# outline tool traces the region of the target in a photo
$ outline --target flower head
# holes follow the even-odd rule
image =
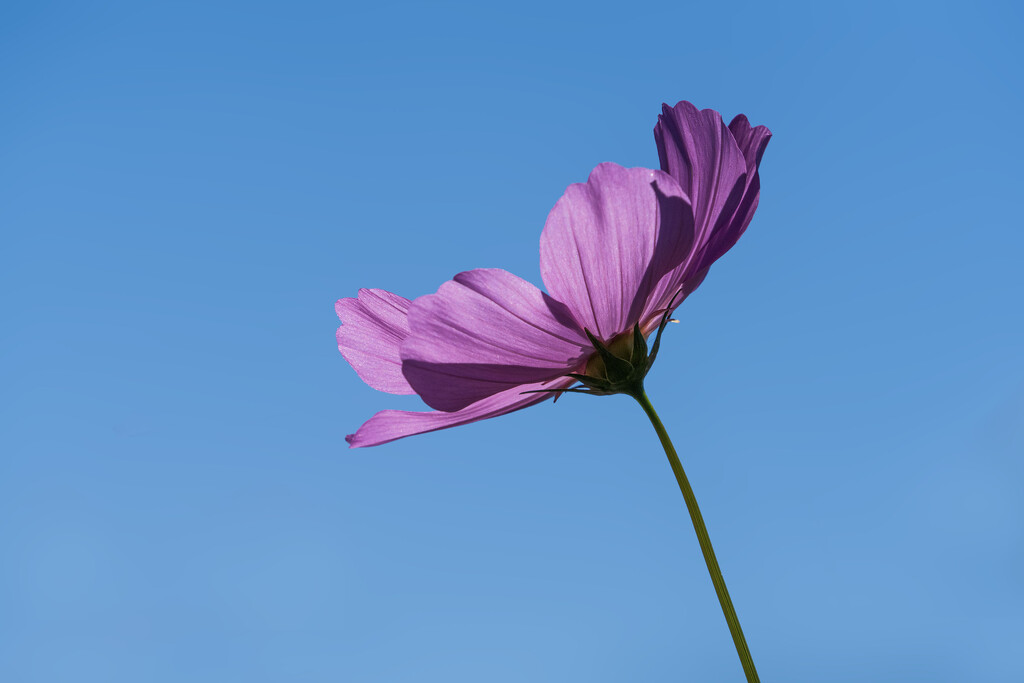
[[[759,197],[758,164],[771,133],[761,125],[753,129],[742,115],[726,127],[718,113],[681,102],[673,108],[666,105],[654,131],[663,170],[622,167],[608,162],[595,167],[586,183],[570,185],[548,216],[540,241],[541,273],[547,292],[502,269],[478,269],[458,274],[435,293],[411,301],[383,290],[361,290],[358,297],[338,300],[336,310],[343,323],[336,334],[340,351],[368,385],[386,392],[419,395],[434,412],[381,411],[346,439],[352,447],[377,445],[406,436],[463,424],[519,410],[570,389],[598,393],[628,392],[650,369],[667,315],[704,279],[710,265],[734,244],[750,222]],[[659,334],[648,355],[646,338],[657,329]]]

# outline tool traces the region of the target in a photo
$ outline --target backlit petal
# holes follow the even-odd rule
[[[662,167],[674,177],[691,197],[695,218],[695,239],[690,255],[655,287],[644,313],[647,324],[668,306],[674,295],[676,306],[701,283],[711,265],[735,244],[749,223],[757,206],[759,191],[758,164],[770,137],[768,129],[762,126],[751,128],[745,116],[737,116],[727,128],[718,113],[711,110],[698,110],[688,102],[680,102],[674,107],[664,106],[654,131]]]
[[[761,158],[771,137],[771,132],[764,126],[751,127],[745,115],[739,115],[729,124],[729,128],[745,158],[747,179],[742,198],[731,220],[712,236],[703,256],[701,266],[708,267],[734,246],[749,224],[758,205],[760,184],[758,170]]]
[[[712,109],[699,110],[691,103],[683,101],[672,108],[665,104],[654,131],[662,169],[674,177],[692,202],[696,234],[695,251],[701,250],[715,228],[730,219],[735,212],[745,187],[747,166],[746,161],[730,130],[726,127],[719,114]]]
[[[562,389],[573,383],[572,379],[561,379],[548,383],[538,383],[525,385],[494,394],[460,410],[452,412],[433,411],[429,412],[418,412],[391,410],[380,411],[358,429],[356,433],[345,437],[351,448],[375,446],[408,436],[461,425],[506,414],[547,400],[555,394],[548,393],[521,393],[536,389]]]
[[[336,311],[343,324],[338,329],[336,335],[339,350],[356,371],[362,380],[375,389],[396,394],[411,394],[415,392],[402,374],[399,347],[409,333],[407,315],[411,301],[382,289],[360,289],[357,298],[343,298],[336,302]]]
[[[729,128],[739,148],[744,155],[747,165],[748,173],[756,173],[765,150],[772,134],[768,128],[762,125],[752,127],[746,115],[740,114],[730,122]]]
[[[673,179],[661,171],[639,168],[627,169],[612,163],[604,163],[594,169],[586,183],[571,185],[555,205],[546,222],[540,243],[541,272],[546,288],[553,297],[566,304],[575,316],[579,324],[607,343],[617,334],[629,331],[639,319],[652,289],[665,273],[677,267],[689,252],[693,239],[693,220],[688,198]]]
[[[401,347],[403,372],[409,383],[430,407],[444,411],[456,411],[495,394],[525,384],[553,380],[579,367],[590,345],[566,308],[530,283],[506,271],[498,269],[478,269],[462,273],[440,287],[437,293],[418,298],[408,311],[411,333]]]

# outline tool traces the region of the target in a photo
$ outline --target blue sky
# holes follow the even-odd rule
[[[689,472],[763,681],[1021,681],[1024,626],[1024,323],[1021,313],[1021,10],[1009,3],[667,4],[631,8],[618,4],[59,3],[6,4],[0,12],[0,305],[0,679],[7,681],[344,681],[354,683],[743,680],[679,493],[650,426],[630,399],[572,396],[502,418],[365,450],[347,451],[343,437],[380,408],[415,408],[419,399],[381,394],[363,385],[335,349],[333,301],[368,286],[419,297],[463,269],[501,266],[539,284],[538,237],[551,205],[598,162],[656,166],[652,129],[661,104],[685,99],[769,126],[775,135],[763,161],[761,207],[747,233],[680,310],[647,385]]]

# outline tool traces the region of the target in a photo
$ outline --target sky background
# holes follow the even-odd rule
[[[348,450],[344,438],[380,408],[417,409],[419,399],[378,393],[363,384],[336,350],[334,300],[372,286],[416,298],[470,267],[503,267],[539,284],[538,241],[548,210],[598,162],[657,166],[652,130],[662,102],[690,101],[774,130],[761,170],[761,206],[748,232],[678,312],[648,385],[693,483],[763,681],[1021,682],[1024,674],[1024,319],[1021,302],[1022,11],[1016,3],[875,3],[511,3],[4,3],[0,21],[0,679],[12,682],[266,682],[425,683],[741,681],[743,676],[678,490],[649,423],[629,398],[571,396],[508,416],[364,450]]]

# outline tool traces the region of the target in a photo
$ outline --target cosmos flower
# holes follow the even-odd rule
[[[367,384],[384,392],[419,395],[433,412],[383,410],[346,438],[351,447],[374,446],[410,435],[456,426],[512,412],[572,390],[588,393],[634,393],[654,361],[664,324],[673,309],[702,282],[710,266],[736,242],[753,217],[759,198],[758,165],[771,133],[763,126],[752,127],[742,114],[726,126],[718,113],[681,102],[673,108],[665,105],[654,130],[662,169],[626,168],[608,162],[595,167],[586,183],[571,185],[550,212],[540,239],[540,270],[547,292],[500,268],[461,272],[434,293],[412,301],[380,289],[362,289],[356,298],[340,299],[335,306],[342,323],[337,332],[339,350]],[[657,338],[648,353],[647,338],[657,330]]]

